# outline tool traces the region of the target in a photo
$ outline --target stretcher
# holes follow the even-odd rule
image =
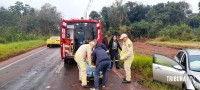
[[[93,83],[94,81],[95,67],[91,67],[85,62],[86,67],[87,79],[88,84],[89,83]],[[102,72],[100,72],[99,79],[99,81],[101,81],[103,77]]]

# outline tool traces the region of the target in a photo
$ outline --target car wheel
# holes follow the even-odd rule
[[[95,79],[87,76],[87,83],[88,85],[92,85],[94,82],[95,81],[90,79]]]
[[[69,64],[69,59],[64,59],[64,64]]]
[[[46,46],[49,47],[49,44]]]
[[[52,45],[49,45],[49,47],[52,47]]]
[[[64,67],[67,68],[65,69],[70,68],[69,59],[64,59]]]

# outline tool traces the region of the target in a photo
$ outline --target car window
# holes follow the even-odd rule
[[[184,52],[181,51],[175,56],[180,60],[184,53]]]
[[[79,44],[83,44],[85,40],[85,32],[81,31],[79,31],[77,32],[78,38],[77,36]]]
[[[184,65],[184,68],[187,68],[186,61],[186,54],[183,54],[182,59],[181,57],[181,62],[180,62],[183,67]]]
[[[50,39],[55,40],[60,39],[60,37],[50,37]]]
[[[172,59],[162,55],[156,54],[154,54],[153,62],[156,64],[163,65],[164,66],[171,67],[177,65],[178,65],[178,63]]]
[[[190,70],[196,71],[200,71],[200,55],[193,55],[189,57],[189,64]]]

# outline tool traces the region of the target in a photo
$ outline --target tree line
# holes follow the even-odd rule
[[[0,43],[6,43],[20,41],[36,39],[43,38],[46,36],[53,35],[59,35],[59,26],[61,18],[61,13],[57,11],[56,7],[48,3],[45,4],[38,10],[34,8],[27,4],[23,4],[22,2],[17,1],[14,6],[11,6],[7,8],[3,7],[4,6],[0,7]]]
[[[103,7],[101,11],[97,12],[98,11],[92,11],[89,15],[90,18],[94,19],[98,19],[103,21],[103,26],[104,32],[109,32],[112,34],[119,34],[124,32],[128,34],[131,38],[135,39],[140,38],[138,39],[145,38],[160,38],[168,40],[169,39],[175,39],[189,41],[187,40],[200,41],[200,13],[193,13],[188,3],[183,1],[179,2],[173,2],[159,3],[155,5],[143,5],[145,4],[129,1],[124,4],[123,5],[123,0],[116,0],[116,2],[112,5],[107,7]],[[200,11],[200,1],[198,4]]]

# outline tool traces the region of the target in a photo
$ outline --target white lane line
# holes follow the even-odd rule
[[[36,54],[45,50],[46,49],[48,48],[45,48],[37,52],[27,56],[23,58],[12,63],[5,66],[1,68],[0,67],[0,71],[4,69],[9,67],[10,66],[19,62],[23,60]]]
[[[62,68],[64,67],[64,62],[61,63],[61,64],[56,67],[55,72],[56,73],[60,73]]]
[[[50,89],[51,87],[52,86],[47,86],[46,89]]]
[[[59,69],[58,68],[58,73],[61,73],[61,71],[64,66],[64,62],[62,62]]]

